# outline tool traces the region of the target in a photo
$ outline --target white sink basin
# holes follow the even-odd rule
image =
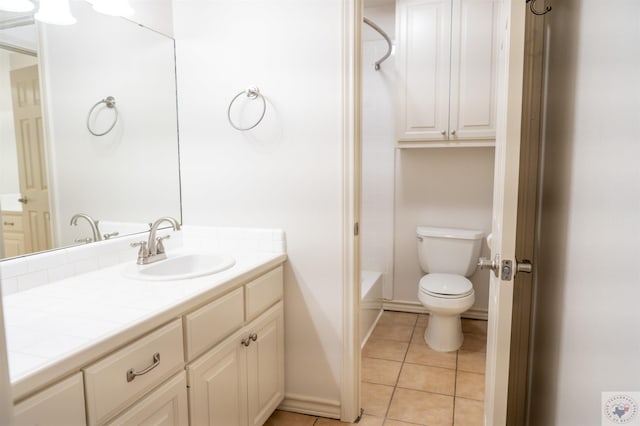
[[[167,259],[146,265],[128,264],[123,270],[123,275],[128,278],[143,280],[157,281],[168,280],[178,280],[192,278],[209,275],[231,268],[235,263],[235,259],[229,256],[213,254],[198,254],[191,253],[187,254],[168,255]]]

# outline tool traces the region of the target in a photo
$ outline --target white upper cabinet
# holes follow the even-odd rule
[[[398,46],[398,115],[397,119],[398,137],[398,146],[424,146],[489,145],[495,137],[495,93],[497,73],[497,39],[496,34],[499,5],[498,0],[397,0]]]

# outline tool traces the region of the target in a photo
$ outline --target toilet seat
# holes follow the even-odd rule
[[[435,297],[449,299],[454,299],[466,297],[474,292],[472,283],[466,278],[460,275],[440,273],[433,273],[423,276],[419,283],[419,291],[425,294]]]

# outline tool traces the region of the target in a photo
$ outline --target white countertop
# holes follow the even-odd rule
[[[125,278],[121,272],[125,264],[120,264],[62,280],[4,297],[4,311],[10,374],[15,400],[20,399],[36,390],[81,368],[116,348],[203,304],[209,300],[284,262],[287,255],[279,253],[246,253],[234,255],[236,263],[232,268],[212,275],[190,279],[169,281],[142,281]]]

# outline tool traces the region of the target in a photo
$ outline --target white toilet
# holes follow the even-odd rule
[[[418,250],[420,265],[423,271],[427,273],[419,282],[418,298],[430,313],[429,321],[424,337],[427,344],[434,350],[445,352],[458,350],[463,341],[460,315],[471,307],[475,300],[474,290],[471,282],[466,277],[472,275],[476,268],[485,232],[475,230],[418,226],[417,230]]]

